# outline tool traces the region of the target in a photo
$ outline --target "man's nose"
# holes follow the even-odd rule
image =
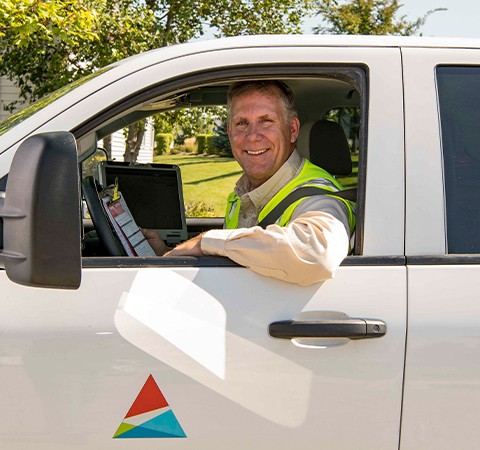
[[[254,123],[250,123],[248,126],[246,131],[247,139],[252,140],[257,140],[261,138],[262,136],[261,130],[258,124]]]

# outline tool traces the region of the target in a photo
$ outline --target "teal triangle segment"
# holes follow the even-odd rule
[[[175,435],[171,435],[167,433],[156,430],[143,428],[142,426],[138,426],[115,437],[115,439],[143,438],[174,438],[179,437]]]
[[[159,415],[152,419],[145,422],[138,426],[119,434],[114,438],[186,438],[185,434],[174,414],[170,409],[164,413]]]
[[[141,424],[141,427],[169,434],[178,437],[187,437],[171,409],[159,415],[148,421]]]

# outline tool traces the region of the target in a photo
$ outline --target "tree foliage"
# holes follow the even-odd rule
[[[21,97],[25,100],[34,100],[64,85],[77,78],[72,66],[75,54],[98,39],[95,23],[98,19],[93,11],[83,1],[44,2],[33,0],[0,0],[0,75],[9,77],[20,89]]]
[[[317,12],[323,20],[323,24],[316,27],[312,30],[316,33],[350,34],[371,35],[413,35],[418,33],[419,29],[423,26],[430,15],[436,12],[445,10],[445,8],[437,8],[429,11],[423,16],[412,21],[408,20],[405,15],[398,16],[398,10],[403,6],[396,0],[351,0],[342,2],[337,0],[316,0],[316,6]]]
[[[7,76],[20,90],[20,97],[26,102],[32,102],[93,71],[126,57],[151,49],[173,44],[182,43],[201,36],[212,29],[215,37],[259,33],[301,32],[301,23],[311,4],[311,0],[266,0],[259,2],[252,0],[188,0],[0,0],[0,76]],[[138,126],[132,125],[128,131],[126,157],[134,161],[143,135]],[[187,118],[175,113],[184,135],[190,135]],[[198,121],[202,119],[194,116],[196,126],[206,128]],[[16,104],[6,105],[12,111]]]
[[[212,139],[212,143],[217,153],[221,155],[226,156],[232,157],[233,156],[230,142],[227,131],[227,122],[226,120],[217,125],[214,130],[215,134]]]
[[[77,37],[87,35],[87,40],[95,37],[91,30],[95,18],[92,12],[81,2],[72,1],[52,2],[41,2],[37,0],[0,0],[0,38],[7,38],[7,41],[23,48],[27,47],[32,40],[41,37],[51,40],[57,39],[68,45],[77,46]]]
[[[249,0],[218,0],[214,2],[207,0],[90,0],[0,0],[0,76],[7,76],[19,87],[21,97],[28,101],[33,101],[94,70],[134,54],[167,45],[185,42],[202,35],[208,30],[214,30],[215,36],[225,36],[256,33],[300,32],[301,22],[310,5],[310,0],[267,0],[260,2]]]
[[[208,1],[204,3],[208,5],[206,17],[210,26],[217,30],[216,36],[229,36],[255,34],[301,33],[301,24],[306,15],[310,10],[312,1],[306,0],[265,0],[261,1],[249,0],[234,0],[226,1],[222,0],[215,2]]]
[[[195,137],[198,134],[210,134],[214,133],[216,126],[226,119],[226,110],[222,107],[198,107],[194,108],[188,108],[169,111],[154,116],[155,124],[155,128],[157,132],[168,133],[172,133],[175,137],[176,144],[182,144],[185,138]]]

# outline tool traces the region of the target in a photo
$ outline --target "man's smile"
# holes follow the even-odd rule
[[[250,155],[260,155],[264,153],[269,149],[267,148],[263,149],[257,150],[246,150],[246,153]]]

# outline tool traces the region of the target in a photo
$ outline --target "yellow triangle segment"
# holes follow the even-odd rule
[[[114,438],[115,438],[128,431],[136,427],[134,426],[136,425],[127,424],[129,423],[122,422],[113,437]]]

